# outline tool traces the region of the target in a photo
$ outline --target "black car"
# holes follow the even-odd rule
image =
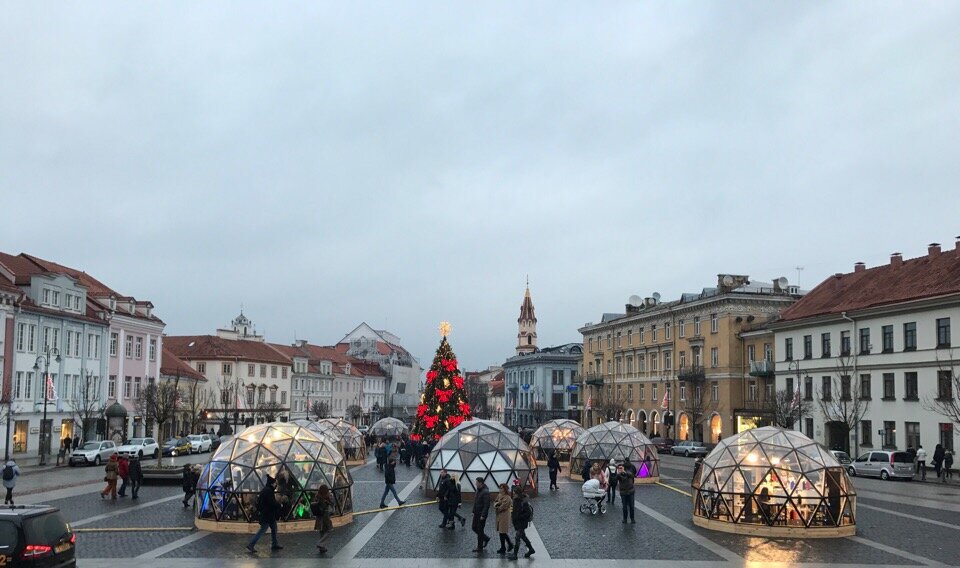
[[[5,506],[0,509],[0,566],[10,566],[44,568],[67,568],[76,566],[75,548],[76,536],[72,531],[58,508],[42,505],[27,505],[25,506]]]

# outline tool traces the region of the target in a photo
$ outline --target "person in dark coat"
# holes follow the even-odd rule
[[[383,470],[386,463],[387,455],[386,451],[386,447],[382,440],[377,445],[374,453],[378,470]]]
[[[442,469],[438,478],[437,485],[437,496],[438,506],[442,516],[442,521],[438,528],[447,528],[447,509],[448,493],[447,480],[449,476],[448,472],[444,469]]]
[[[129,460],[128,471],[128,475],[130,483],[131,497],[134,500],[138,499],[138,493],[144,479],[140,459],[135,455]]]
[[[461,489],[455,474],[449,475],[446,481],[447,489],[446,493],[447,499],[447,506],[445,519],[444,523],[450,525],[446,527],[451,530],[455,529],[455,520],[459,520],[464,528],[466,519],[458,513],[458,511],[462,498]]]
[[[195,495],[198,478],[194,468],[191,464],[184,464],[182,472],[182,489],[184,493],[184,497],[182,501],[184,508],[190,506],[188,503]]]
[[[331,511],[333,507],[333,502],[332,495],[327,485],[321,485],[318,490],[311,504],[311,511],[315,518],[315,529],[320,534],[317,543],[318,552],[322,554],[327,552],[327,548],[324,545],[328,539],[333,528],[331,516]]]
[[[945,454],[945,450],[942,444],[938,443],[935,448],[932,458],[933,463],[937,478],[941,478],[942,467],[944,459]]]
[[[118,493],[119,497],[125,497],[129,479],[129,459],[125,456],[120,456],[118,460],[118,474],[121,480],[121,484]]]
[[[558,489],[557,480],[558,473],[562,470],[558,459],[556,458],[555,453],[551,452],[548,457],[547,464],[550,482],[549,490],[554,490]]]
[[[384,476],[385,486],[383,494],[381,498],[380,508],[385,508],[386,506],[385,501],[389,493],[392,493],[397,502],[401,506],[405,504],[405,501],[401,500],[395,489],[396,477],[395,468],[396,470],[396,461],[393,459],[388,459],[384,472]]]
[[[584,482],[591,479],[591,475],[592,463],[590,459],[585,459],[583,465],[581,469],[580,474]]]
[[[626,524],[629,515],[630,523],[635,524],[635,507],[634,503],[635,493],[635,471],[626,469],[626,464],[621,464],[617,468],[615,481],[611,481],[611,485],[615,484],[620,493],[623,517],[622,523]]]
[[[259,523],[260,527],[248,543],[246,547],[249,552],[256,553],[255,545],[268,529],[271,531],[272,545],[271,550],[279,550],[283,548],[279,543],[277,539],[277,520],[281,510],[280,505],[276,498],[275,492],[276,486],[276,479],[268,475],[266,484],[259,494],[257,505],[259,513]]]
[[[80,437],[81,436],[77,435],[73,438],[73,448],[75,449],[79,449],[80,445]]]
[[[483,478],[478,477],[476,480],[476,492],[473,507],[473,512],[472,529],[477,535],[477,547],[471,552],[481,553],[491,538],[485,534],[485,526],[491,502],[491,497],[489,491],[484,482]]]
[[[522,488],[516,485],[513,491],[513,506],[511,518],[515,531],[514,547],[509,556],[510,559],[516,559],[518,555],[520,545],[522,541],[526,546],[527,550],[525,557],[531,557],[535,552],[525,532],[532,520],[532,506]]]

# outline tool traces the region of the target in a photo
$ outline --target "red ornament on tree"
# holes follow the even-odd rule
[[[449,402],[451,397],[453,393],[453,389],[446,390],[436,389],[435,393],[439,402],[444,403]]]
[[[456,359],[448,360],[450,359],[444,359],[440,362],[443,369],[449,372],[453,372],[457,370],[457,363]]]
[[[462,389],[464,386],[464,381],[462,377],[458,376],[455,376],[453,380],[454,384],[457,388]]]
[[[435,415],[427,415],[422,418],[426,427],[431,429],[435,427],[439,420],[439,416]]]
[[[461,402],[458,406],[458,411],[459,409],[460,413],[466,416],[469,416],[471,408],[470,408],[469,404],[465,402]]]
[[[431,370],[426,373],[427,384],[431,384],[435,380],[438,375],[438,371]]]
[[[417,407],[417,414],[416,414],[418,418],[423,416],[426,412],[428,408],[427,407],[426,405],[422,404]]]

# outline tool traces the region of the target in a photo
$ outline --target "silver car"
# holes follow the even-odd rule
[[[879,477],[884,480],[893,479],[913,479],[915,472],[915,467],[912,455],[906,452],[882,450],[866,452],[857,457],[847,468],[850,475]]]
[[[686,457],[697,456],[706,456],[708,452],[706,447],[703,442],[691,441],[684,441],[676,443],[669,452],[673,455],[682,455]]]
[[[69,463],[70,466],[83,465],[99,465],[108,460],[113,455],[117,453],[117,448],[114,442],[108,440],[106,441],[93,441],[84,443],[81,447],[73,451],[70,456]]]

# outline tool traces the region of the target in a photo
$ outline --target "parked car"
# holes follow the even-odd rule
[[[866,452],[857,457],[848,467],[848,474],[855,476],[870,476],[879,477],[884,480],[893,479],[913,479],[915,472],[915,467],[912,454],[901,451],[884,451]]]
[[[210,435],[211,442],[210,451],[212,452],[217,450],[221,444],[221,440],[220,436],[216,435]]]
[[[684,457],[699,456],[707,456],[708,451],[704,443],[696,441],[681,441],[671,447],[670,452],[673,455],[683,455]]]
[[[192,453],[192,445],[187,438],[171,438],[164,442],[161,452],[163,456],[169,456],[173,457],[181,455],[186,455]]]
[[[58,508],[45,505],[19,505],[0,508],[0,566],[8,566],[46,568],[71,568],[76,566],[75,552],[76,537]]]
[[[132,457],[137,456],[140,460],[146,456],[155,458],[159,456],[160,449],[158,444],[154,438],[131,438],[126,444],[122,445],[117,448],[117,453],[122,456]]]
[[[839,450],[831,450],[831,454],[833,454],[836,459],[843,465],[848,465],[852,463],[850,456],[846,452]]]
[[[197,434],[186,436],[192,447],[193,453],[201,453],[210,452],[212,443],[210,436],[207,434]]]
[[[674,444],[674,440],[669,438],[655,437],[650,441],[655,445],[657,449],[658,453],[669,453]]]
[[[113,441],[105,440],[107,441],[93,441],[84,443],[79,449],[73,450],[68,461],[70,466],[83,465],[99,465],[108,460],[113,455],[117,453],[117,447]]]

